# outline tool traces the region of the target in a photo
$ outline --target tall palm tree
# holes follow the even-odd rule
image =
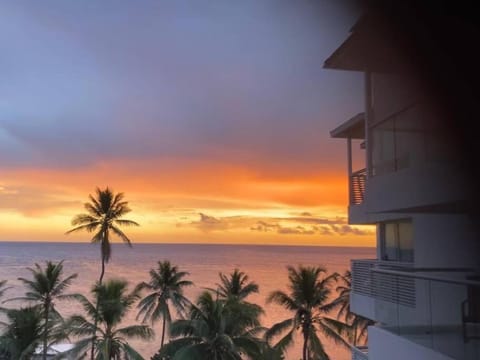
[[[337,315],[337,319],[344,322],[337,322],[336,330],[340,334],[345,334],[353,346],[361,345],[365,345],[367,341],[367,328],[375,323],[372,320],[365,318],[350,311],[350,303],[351,283],[352,277],[351,272],[347,270],[344,274],[338,277],[343,282],[336,287],[337,297],[329,304],[325,306],[325,310],[328,312],[334,309],[338,311]]]
[[[95,360],[143,359],[141,355],[129,345],[128,339],[136,339],[149,340],[153,338],[154,332],[148,325],[132,325],[124,327],[120,327],[122,321],[139,297],[137,289],[127,294],[127,281],[112,279],[102,284],[98,284],[91,290],[96,301],[95,305],[82,295],[75,296],[82,306],[87,316],[75,315],[69,318],[66,323],[66,330],[72,335],[81,338],[72,349],[64,354],[78,356],[87,352],[90,344],[95,340]]]
[[[46,360],[48,345],[48,340],[50,336],[50,331],[57,320],[61,318],[60,314],[56,310],[54,304],[55,300],[59,300],[71,298],[75,295],[69,294],[63,294],[77,276],[77,274],[73,274],[64,278],[63,275],[63,261],[56,263],[47,261],[43,269],[37,262],[34,268],[26,268],[31,272],[33,279],[17,278],[26,286],[27,291],[24,297],[19,297],[8,300],[21,300],[36,303],[40,307],[43,318],[43,344],[42,359]]]
[[[192,305],[188,319],[176,321],[172,323],[170,330],[172,338],[152,359],[158,360],[166,358],[174,360],[190,359],[205,360],[215,359],[220,360],[241,360],[243,355],[257,359],[260,352],[260,343],[254,336],[254,329],[245,327],[244,323],[238,322],[236,318],[231,317],[231,312],[227,310],[226,302],[214,298],[211,292],[205,291],[199,297],[196,305]]]
[[[170,308],[170,304],[175,308],[178,316],[183,317],[186,306],[191,303],[183,294],[183,289],[194,284],[190,281],[182,279],[190,273],[179,270],[177,266],[174,266],[168,261],[159,262],[157,269],[150,269],[150,281],[141,283],[137,285],[137,290],[148,290],[150,293],[141,300],[138,305],[140,309],[137,318],[143,315],[143,322],[150,320],[152,325],[162,317],[162,329],[161,348],[164,344],[166,325],[171,323],[172,318]]]
[[[7,322],[1,324],[5,326],[5,330],[0,337],[0,358],[4,357],[7,359],[25,360],[30,359],[38,345],[41,343],[42,329],[42,315],[38,306],[15,309],[3,309],[2,312],[6,314]]]
[[[72,220],[72,224],[74,228],[66,232],[66,234],[79,231],[86,231],[94,234],[91,240],[92,243],[100,243],[101,249],[101,271],[98,283],[102,283],[105,271],[105,264],[108,263],[111,257],[111,249],[110,238],[112,233],[118,237],[128,245],[131,246],[131,241],[127,236],[120,228],[122,226],[140,226],[137,222],[121,218],[132,210],[128,206],[128,202],[124,200],[124,193],[115,193],[107,187],[103,190],[97,187],[95,196],[89,195],[89,202],[85,203],[84,207],[87,213],[76,215]]]
[[[289,294],[279,290],[272,292],[268,297],[266,302],[273,302],[282,306],[294,313],[293,317],[285,320],[274,325],[266,332],[266,338],[269,342],[275,337],[287,331],[286,335],[281,338],[275,346],[275,348],[283,351],[292,344],[294,337],[295,330],[300,329],[303,339],[302,356],[303,360],[328,360],[329,358],[325,351],[322,343],[318,336],[318,332],[323,333],[327,338],[331,338],[338,343],[347,346],[349,345],[334,331],[331,325],[330,319],[323,316],[325,312],[324,306],[328,304],[329,297],[331,293],[331,282],[335,280],[335,275],[326,276],[326,268],[320,267],[309,267],[299,266],[297,269],[288,265]]]

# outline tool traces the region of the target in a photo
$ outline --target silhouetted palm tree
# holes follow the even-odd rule
[[[39,264],[35,264],[35,268],[26,268],[31,272],[33,279],[17,278],[26,286],[27,290],[24,297],[19,297],[8,300],[20,300],[33,302],[40,306],[43,318],[43,343],[42,358],[46,360],[47,355],[48,343],[51,328],[55,325],[55,321],[61,318],[60,314],[56,311],[53,301],[71,298],[74,295],[64,293],[73,280],[77,277],[77,273],[64,278],[63,275],[63,261],[56,264],[48,260],[43,269]]]
[[[365,318],[350,311],[350,304],[351,282],[352,279],[351,272],[347,270],[343,275],[339,277],[343,284],[337,285],[336,290],[338,295],[331,303],[325,306],[325,310],[328,312],[334,309],[338,311],[337,318],[343,322],[337,322],[336,326],[337,332],[341,335],[345,335],[354,346],[367,344],[367,328],[375,323],[372,320]]]
[[[124,194],[120,193],[114,194],[112,190],[107,187],[103,190],[97,187],[96,190],[96,196],[89,195],[90,202],[85,203],[84,207],[87,212],[86,214],[78,214],[72,219],[72,225],[76,227],[66,232],[67,234],[79,231],[86,231],[94,234],[91,240],[94,243],[100,243],[101,247],[101,272],[98,283],[102,283],[105,271],[105,264],[108,263],[111,257],[111,250],[110,237],[112,232],[131,247],[131,241],[119,227],[124,226],[140,226],[134,221],[121,218],[132,210],[128,207],[128,202],[124,201]]]
[[[0,299],[2,298],[7,290],[11,288],[6,286],[7,282],[7,280],[2,280],[4,281],[0,281]],[[1,310],[4,308],[0,307],[0,311]]]
[[[217,289],[218,295],[226,299],[233,298],[240,300],[243,300],[250,295],[254,293],[258,293],[259,289],[258,285],[253,282],[249,282],[249,277],[243,272],[239,271],[239,269],[236,269],[228,276],[222,273],[219,274],[220,279],[221,281],[219,285],[217,282]]]
[[[138,290],[147,290],[151,292],[139,302],[138,306],[140,309],[137,318],[143,315],[143,322],[150,320],[152,325],[161,318],[163,319],[162,328],[161,348],[163,346],[165,337],[166,324],[170,324],[172,319],[170,308],[170,304],[175,308],[178,316],[183,317],[186,305],[190,305],[190,301],[183,295],[183,289],[194,284],[190,281],[182,279],[189,274],[188,272],[180,271],[177,266],[173,266],[169,261],[158,262],[157,270],[153,269],[150,270],[150,281],[140,283],[137,287]]]
[[[1,281],[0,282],[0,298],[4,296],[5,291],[9,289],[9,287],[6,287],[7,281],[5,280]]]
[[[170,330],[173,339],[160,349],[153,359],[185,359],[208,360],[214,359],[221,360],[241,360],[243,354],[251,358],[258,359],[260,352],[260,342],[255,338],[253,329],[244,327],[244,322],[238,322],[236,318],[230,317],[231,313],[227,308],[226,302],[214,298],[210,292],[206,291],[199,296],[196,304],[191,307],[189,319],[176,321],[172,323]]]
[[[2,312],[6,314],[7,322],[2,324],[6,329],[0,337],[0,357],[3,356],[8,359],[25,360],[30,359],[38,345],[41,343],[42,331],[42,315],[38,306],[33,307],[27,307],[19,309],[3,309]]]
[[[95,305],[82,295],[75,296],[88,316],[74,315],[66,321],[66,329],[70,334],[81,338],[71,350],[64,354],[78,356],[86,353],[90,344],[95,340],[95,360],[143,359],[139,353],[130,346],[127,340],[135,338],[145,340],[153,339],[154,332],[148,325],[134,325],[123,327],[119,327],[128,312],[139,298],[138,291],[127,292],[127,281],[113,279],[101,284],[97,284],[92,290],[97,305]]]
[[[324,307],[328,302],[329,297],[331,293],[330,286],[336,275],[326,276],[326,269],[321,267],[309,267],[299,266],[298,269],[288,266],[289,290],[289,294],[282,291],[275,291],[270,294],[267,301],[276,303],[293,312],[294,316],[274,325],[267,331],[266,336],[267,341],[268,341],[288,330],[287,334],[281,338],[275,346],[275,348],[283,351],[292,344],[294,337],[294,332],[299,328],[303,338],[302,356],[303,360],[325,360],[329,359],[319,338],[317,333],[321,332],[327,337],[332,339],[338,343],[347,346],[349,345],[331,328],[330,320],[323,315],[325,311]]]
[[[229,317],[234,321],[238,322],[242,327],[249,328],[256,328],[260,327],[259,317],[263,313],[263,309],[259,305],[245,301],[250,294],[258,293],[259,289],[258,285],[254,282],[249,280],[249,276],[237,269],[228,275],[219,272],[220,283],[217,283],[217,290],[209,289],[208,290],[215,292],[220,301],[224,301],[226,305],[225,311],[229,313]]]

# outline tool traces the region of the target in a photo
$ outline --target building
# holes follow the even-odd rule
[[[350,35],[325,62],[324,68],[363,72],[365,81],[364,110],[330,132],[332,137],[346,139],[347,145],[349,192],[348,216],[350,224],[371,224],[377,227],[377,258],[369,260],[352,260],[351,311],[375,321],[376,325],[369,328],[368,352],[353,348],[353,359],[388,360],[420,359],[425,360],[480,359],[480,287],[478,225],[477,218],[472,210],[475,206],[471,179],[468,174],[468,167],[474,165],[463,162],[462,154],[442,120],[441,106],[434,102],[425,85],[415,76],[404,57],[394,46],[394,38],[380,29],[381,19],[370,14],[361,18],[351,30]],[[357,162],[360,154],[361,166],[354,168],[355,154]]]
[[[59,344],[53,344],[48,347],[47,352],[47,359],[58,359],[60,358],[64,360],[72,360],[74,359],[73,355],[65,356],[67,355],[61,356],[61,355],[73,349],[74,345],[69,343],[63,343]],[[31,359],[32,360],[39,360],[43,359],[43,346],[39,346],[35,351]]]

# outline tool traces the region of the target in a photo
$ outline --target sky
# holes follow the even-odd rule
[[[0,241],[88,241],[88,234],[65,235],[73,215],[83,212],[83,204],[98,186],[124,192],[132,211],[127,217],[142,224],[139,228],[125,230],[134,242],[229,243],[296,245],[372,246],[375,232],[369,227],[349,226],[347,220],[346,143],[329,137],[329,131],[363,110],[363,79],[362,74],[322,69],[323,62],[345,39],[360,13],[346,1],[220,0],[164,0],[46,1],[3,0],[0,8]]]

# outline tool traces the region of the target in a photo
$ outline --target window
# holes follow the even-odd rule
[[[401,220],[393,222],[386,222],[381,224],[381,242],[382,260],[391,261],[412,263],[414,260],[413,227],[411,220]]]

